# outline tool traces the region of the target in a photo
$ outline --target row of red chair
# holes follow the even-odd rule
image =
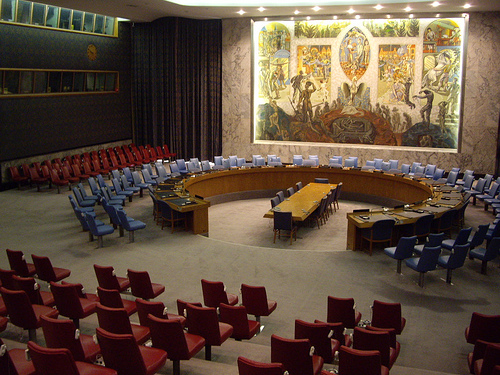
[[[465,331],[465,336],[467,343],[474,344],[473,352],[469,353],[467,358],[469,369],[471,374],[480,375],[500,375],[500,315],[489,315],[476,312],[473,312],[469,325]]]

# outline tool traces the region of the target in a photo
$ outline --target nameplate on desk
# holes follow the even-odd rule
[[[161,198],[166,198],[177,197],[178,195],[176,193],[172,192],[157,192],[158,196]]]
[[[174,199],[170,201],[172,203],[179,206],[184,206],[188,205],[197,204],[197,202],[195,201],[191,201],[187,199],[181,198],[177,199]]]

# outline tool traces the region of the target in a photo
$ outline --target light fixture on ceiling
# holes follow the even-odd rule
[[[435,1],[430,5],[433,7],[437,7],[441,5],[440,2],[436,1]]]
[[[347,10],[347,13],[352,14],[356,12],[353,8],[349,8],[351,9]]]
[[[355,16],[356,19],[360,19],[361,17],[359,14]]]
[[[266,18],[265,16],[264,21],[266,21],[267,23],[268,19],[267,16]]]
[[[298,15],[300,12],[301,11],[295,10],[294,13],[296,15]]]
[[[463,7],[464,9],[468,9],[472,6],[468,3],[467,3],[466,4],[465,3]]]
[[[312,17],[308,16],[305,18],[309,21],[311,18]]]
[[[265,11],[267,9],[263,7],[259,7],[258,10],[261,12]]]
[[[241,16],[246,13],[244,10],[240,9],[237,13]]]
[[[316,6],[311,9],[314,10],[316,12],[317,12],[322,9],[318,6]]]
[[[378,4],[375,6],[374,7],[376,10],[380,10],[384,8],[382,5]]]
[[[413,9],[409,6],[408,6],[405,8],[403,9],[407,12],[409,12]]]
[[[334,15],[336,16],[333,16],[333,19],[336,20],[338,19],[338,16]]]
[[[388,14],[387,13],[386,18],[390,19],[392,17],[390,16],[392,15]]]
[[[411,14],[409,16],[410,19],[414,18],[414,16],[415,15]]]
[[[435,18],[440,18],[440,14],[436,14]]]

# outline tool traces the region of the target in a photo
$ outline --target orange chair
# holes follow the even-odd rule
[[[225,291],[225,287],[223,283],[219,281],[210,281],[203,279],[201,281],[204,301],[204,305],[208,307],[218,308],[221,302],[230,305],[236,305],[238,302],[238,296],[234,294],[228,293]]]

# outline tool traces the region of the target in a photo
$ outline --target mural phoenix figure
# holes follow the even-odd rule
[[[359,112],[355,106],[355,101],[356,97],[362,98],[368,86],[364,82],[358,85],[356,77],[353,77],[351,85],[346,82],[342,83],[341,88],[345,98],[349,101],[347,103],[344,107],[342,113],[344,114],[353,115]]]

